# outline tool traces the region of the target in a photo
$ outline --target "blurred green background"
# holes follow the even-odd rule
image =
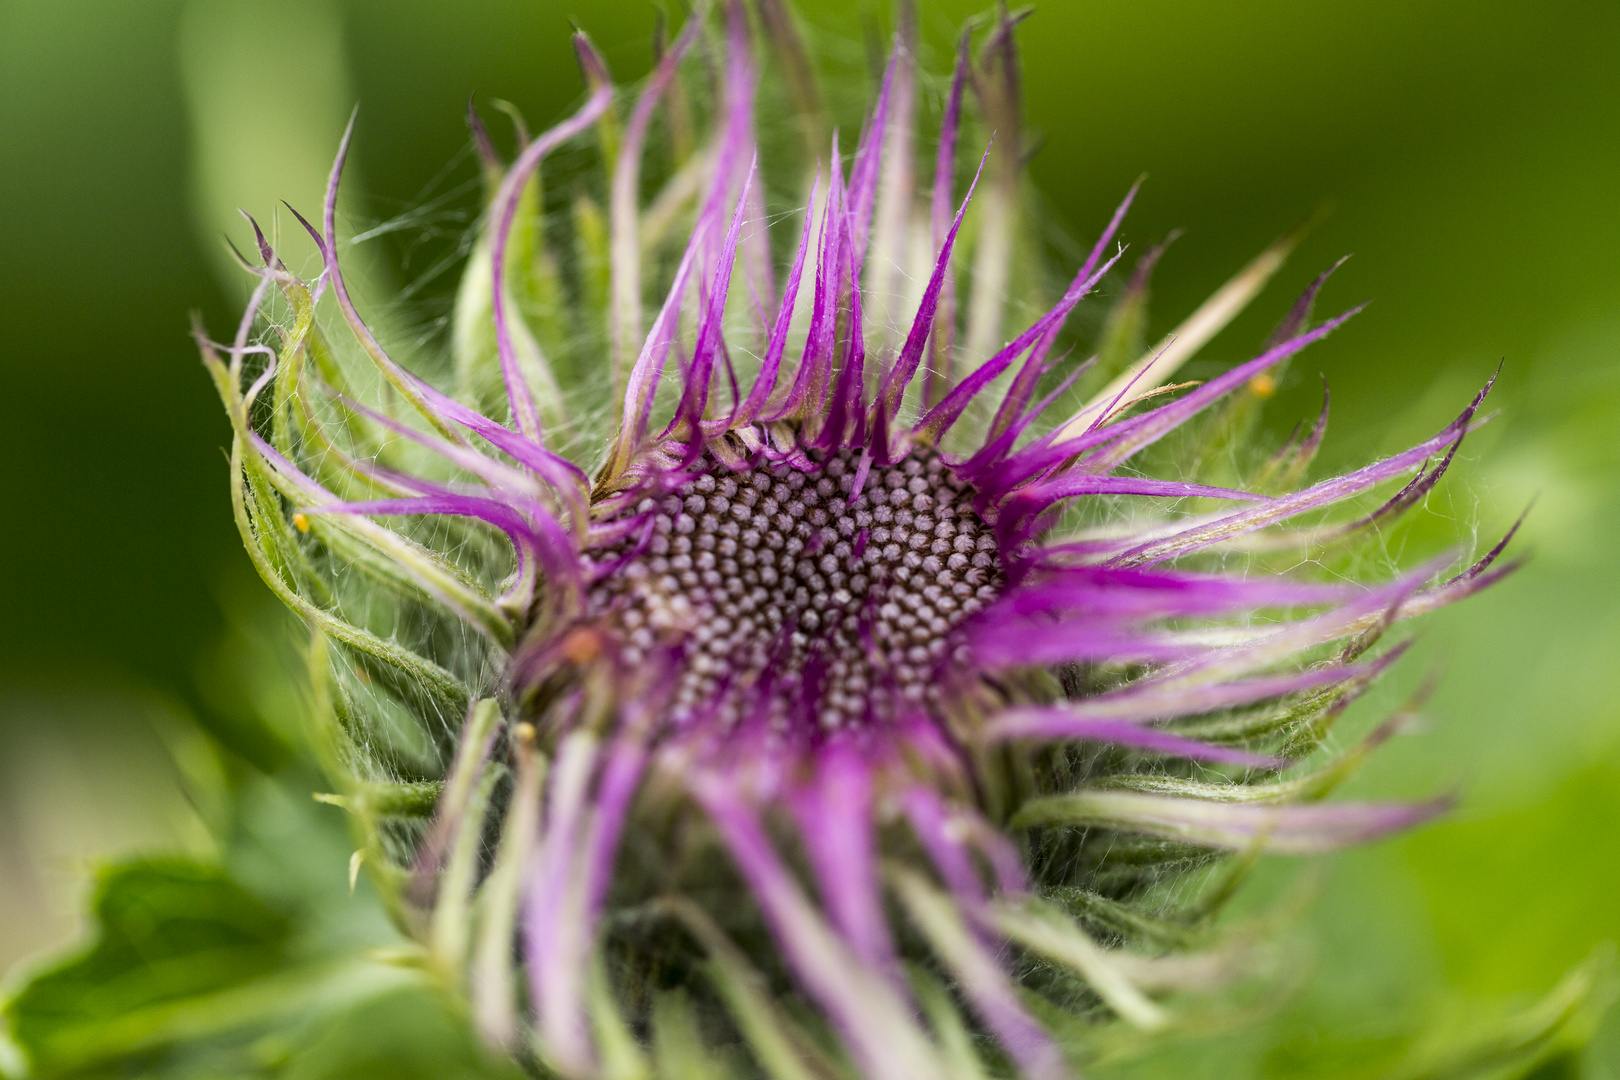
[[[1219,4],[1166,0],[1045,0],[1022,33],[1030,122],[1044,140],[1031,166],[1056,232],[1087,241],[1137,174],[1150,175],[1124,236],[1139,247],[1185,227],[1155,280],[1155,337],[1261,247],[1328,198],[1337,207],[1258,304],[1205,351],[1214,360],[1245,356],[1311,276],[1348,251],[1323,307],[1375,300],[1368,313],[1296,364],[1271,413],[1278,426],[1317,408],[1317,370],[1329,377],[1335,403],[1324,465],[1356,462],[1437,430],[1502,360],[1498,419],[1476,437],[1425,512],[1465,543],[1495,538],[1534,497],[1522,544],[1532,563],[1498,589],[1429,621],[1384,706],[1438,664],[1446,677],[1421,731],[1394,741],[1354,785],[1358,795],[1459,791],[1460,808],[1438,826],[1333,860],[1321,877],[1304,928],[1314,950],[1297,999],[1250,1031],[1171,1048],[1135,1073],[1220,1076],[1312,1074],[1422,1017],[1464,1019],[1544,994],[1569,967],[1620,932],[1620,343],[1620,6],[1609,0],[1377,0]],[[410,222],[360,248],[373,287],[421,285],[394,313],[396,333],[432,335],[457,271],[434,273],[465,225],[472,179],[463,118],[467,95],[512,100],[534,124],[556,116],[579,94],[566,21],[575,17],[601,45],[621,81],[646,72],[655,10],[641,0],[0,0],[0,507],[0,918],[0,969],[71,937],[88,861],[112,852],[203,843],[167,765],[160,734],[174,716],[225,707],[217,656],[227,625],[265,608],[228,518],[223,418],[186,335],[189,308],[224,335],[244,288],[224,254],[238,204],[268,219],[278,198],[310,210],[350,106],[362,104],[348,206],[358,220]],[[889,18],[878,2],[802,2],[817,39],[860,64],[863,28]],[[955,29],[979,4],[920,0],[929,66],[944,70]],[[1620,1077],[1620,1020],[1611,1015],[1580,1067],[1587,1077]]]

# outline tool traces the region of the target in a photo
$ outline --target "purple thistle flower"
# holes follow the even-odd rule
[[[1010,20],[994,26],[978,60],[963,36],[927,197],[914,199],[916,74],[907,24],[847,166],[832,133],[782,266],[775,261],[756,143],[756,84],[765,65],[738,2],[725,7],[713,136],[668,169],[663,195],[641,207],[643,159],[661,108],[690,114],[681,68],[708,25],[701,13],[669,44],[620,128],[610,76],[582,34],[574,39],[590,91],[580,110],[502,163],[474,114],[474,133],[494,192],[458,305],[454,394],[396,362],[356,309],[344,280],[334,206],[349,136],[343,138],[315,237],[324,265],[313,284],[295,277],[261,238],[260,284],[230,346],[198,338],[233,423],[233,507],[252,559],[270,587],[332,643],[340,723],[323,735],[324,761],[351,788],[442,783],[430,825],[380,811],[364,816],[369,850],[408,869],[398,908],[488,1039],[569,1078],[634,1074],[646,1043],[678,1029],[714,1047],[740,1045],[765,1075],[820,1076],[844,1067],[884,1080],[974,1074],[981,1052],[999,1072],[1057,1078],[1083,1050],[1073,1017],[1160,1029],[1172,1015],[1132,979],[1142,906],[1218,852],[1314,853],[1418,823],[1441,806],[1317,802],[1389,729],[1312,773],[1288,772],[1401,650],[1371,651],[1391,624],[1469,595],[1505,574],[1500,547],[1448,579],[1445,559],[1367,586],[1216,572],[1222,555],[1342,541],[1416,503],[1444,474],[1490,386],[1429,441],[1363,469],[1289,491],[1320,445],[1326,416],[1257,472],[1269,487],[1222,486],[1141,472],[1150,449],[1204,415],[1251,403],[1291,358],[1360,310],[1308,326],[1318,278],[1262,353],[1213,379],[1166,390],[1174,371],[1255,295],[1293,242],[1266,251],[1165,342],[1082,398],[1087,368],[1053,354],[1070,315],[1111,271],[1130,192],[1057,302],[999,349],[1018,238],[1017,63]],[[595,129],[603,133],[608,222],[583,195],[574,222],[607,274],[594,332],[547,326],[567,292],[543,241],[537,173],[554,149]],[[999,131],[963,190],[954,179],[971,90]],[[1294,522],[1405,477],[1407,484],[1363,519],[1297,528]],[[800,54],[785,11],[761,5],[778,56]],[[315,310],[329,293],[354,347],[327,340]],[[965,223],[978,207],[971,277],[957,280]],[[668,280],[645,329],[646,279]],[[913,279],[921,292],[904,318],[892,314]],[[1140,296],[1155,250],[1119,302]],[[667,244],[669,221],[685,218],[685,244]]]

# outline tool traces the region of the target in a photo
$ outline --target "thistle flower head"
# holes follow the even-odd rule
[[[907,19],[851,155],[818,118],[815,87],[789,15],[762,1],[757,41],[739,2],[690,19],[638,92],[621,98],[583,35],[584,105],[503,161],[473,115],[491,194],[456,307],[454,386],[404,367],[358,312],[344,281],[334,209],[344,150],[331,173],[314,282],[295,276],[261,238],[260,286],[231,346],[198,338],[232,420],[235,516],[260,574],[331,650],[334,711],[323,760],[354,795],[374,863],[399,869],[398,910],[490,1039],[535,1068],[577,1078],[634,1074],[649,1044],[721,1047],[742,1074],[899,1078],[1004,1074],[1061,1077],[1110,1023],[1152,1031],[1174,1020],[1155,992],[1177,985],[1152,953],[1191,939],[1218,899],[1174,889],[1223,853],[1309,853],[1375,837],[1431,816],[1438,806],[1317,802],[1390,727],[1313,772],[1289,771],[1400,650],[1376,648],[1391,624],[1470,594],[1504,573],[1495,551],[1449,578],[1441,561],[1375,583],[1320,582],[1272,571],[1266,553],[1346,543],[1419,500],[1443,475],[1486,392],[1428,441],[1357,471],[1301,487],[1327,415],[1240,481],[1156,472],[1167,435],[1231,438],[1290,359],[1356,313],[1310,325],[1318,278],[1258,356],[1200,384],[1170,385],[1175,370],[1256,294],[1292,242],[1267,250],[1158,348],[1121,360],[1115,335],[1085,364],[1058,350],[1069,317],[1111,272],[1132,190],[1062,291],[1026,322],[1008,298],[1027,278],[1014,24],[1003,14],[976,50],[966,34],[942,106],[930,185],[918,191],[918,77]],[[781,189],[767,190],[756,140],[756,91],[767,69],[780,70],[813,151]],[[577,192],[566,258],[546,231],[537,177],[548,154],[595,132],[604,182]],[[1321,513],[1401,478],[1407,483],[1369,515],[1324,521]],[[718,90],[705,106],[687,72],[709,34]],[[1124,326],[1141,300],[1153,251],[1120,296],[1107,327]],[[327,339],[317,314],[331,307],[353,346]],[[423,784],[436,794],[431,819],[412,816]],[[662,188],[644,200],[653,148]]]

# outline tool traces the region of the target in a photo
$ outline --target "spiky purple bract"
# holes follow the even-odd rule
[[[1055,1008],[1110,1015],[1149,1029],[1168,1020],[1091,938],[1132,939],[1083,903],[1066,913],[1039,899],[1079,891],[1102,907],[1129,905],[1214,851],[1314,853],[1424,820],[1438,805],[1316,804],[1354,755],[1302,777],[1279,779],[1396,654],[1362,660],[1390,623],[1470,594],[1500,575],[1496,554],[1436,585],[1442,562],[1374,587],[1176,568],[1418,469],[1417,477],[1368,518],[1305,533],[1305,542],[1343,537],[1411,505],[1434,485],[1470,427],[1485,392],[1432,440],[1364,469],[1283,495],[1126,472],[1149,448],[1349,320],[1306,325],[1319,278],[1260,356],[1175,397],[1161,385],[1197,344],[1153,351],[1089,401],[1069,392],[1088,367],[1049,359],[1068,317],[1117,262],[1109,254],[1134,188],[1056,304],[997,352],[958,354],[954,255],[979,177],[953,200],[966,84],[997,117],[1018,101],[1011,23],[995,26],[981,70],[963,37],[921,234],[930,248],[910,325],[866,326],[870,283],[897,281],[908,260],[915,62],[902,34],[846,176],[836,137],[814,179],[780,295],[772,267],[754,135],[758,60],[741,5],[724,10],[722,82],[713,139],[671,175],[693,221],[649,333],[641,338],[643,274],[657,268],[637,203],[648,128],[706,23],[694,15],[635,102],[611,171],[604,326],[614,432],[576,464],[553,447],[536,394],[558,387],[531,321],[549,263],[532,254],[534,175],[550,150],[612,118],[611,80],[583,35],[575,40],[591,91],[580,111],[524,146],[504,172],[480,128],[481,153],[497,180],[464,300],[494,344],[479,361],[499,371],[504,417],[489,417],[397,363],[362,319],[344,282],[334,209],[348,135],[331,174],[313,288],[262,247],[261,283],[230,347],[198,337],[233,422],[234,507],[264,580],[348,658],[337,666],[350,720],[329,758],[356,785],[435,778],[436,760],[451,759],[432,830],[374,815],[365,822],[377,851],[416,868],[399,904],[491,1039],[541,1068],[578,1078],[615,1075],[670,1023],[670,1000],[698,1001],[693,1038],[745,1047],[753,1066],[777,1076],[821,1076],[831,1056],[874,1078],[938,1077],[978,1068],[954,1031],[980,1032],[994,1070],[1062,1077],[1079,1045],[1046,1022]],[[1012,241],[989,234],[1016,194],[1017,132],[1008,131],[975,242],[974,320],[998,311]],[[1125,498],[1240,506],[1086,532],[1069,511]],[[326,290],[387,391],[360,387],[314,319]],[[1242,274],[1195,318],[1205,340],[1264,282],[1280,255]],[[392,748],[369,712],[413,716],[429,749]],[[275,349],[249,342],[272,283],[288,302]],[[1322,422],[1266,472],[1299,475],[1321,441]],[[501,836],[492,857],[478,855],[488,815]],[[451,717],[480,698],[456,745]],[[244,392],[249,356],[272,358]]]

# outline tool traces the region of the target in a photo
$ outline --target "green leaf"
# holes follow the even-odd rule
[[[244,986],[283,966],[292,932],[289,920],[212,867],[180,860],[155,859],[107,869],[98,882],[92,912],[98,935],[89,949],[35,976],[4,1005],[4,1015],[37,1076],[66,1075],[82,1067],[163,1042],[181,1029],[199,1030],[188,1006]],[[242,1010],[218,1010],[220,1021],[236,1019]]]
[[[1486,1028],[1470,1037],[1428,1037],[1409,1063],[1381,1080],[1508,1080],[1518,1077],[1555,1077],[1576,1074],[1571,1068],[1580,1051],[1592,1037],[1598,1023],[1617,995],[1612,947],[1603,948],[1571,971],[1536,1004],[1511,1016],[1497,1018]]]
[[[522,1080],[523,1074],[508,1058],[479,1045],[463,1018],[438,995],[421,985],[403,987],[361,1002],[322,1025],[310,1038],[299,1040],[280,1075],[288,1080],[473,1080],[479,1078]]]

